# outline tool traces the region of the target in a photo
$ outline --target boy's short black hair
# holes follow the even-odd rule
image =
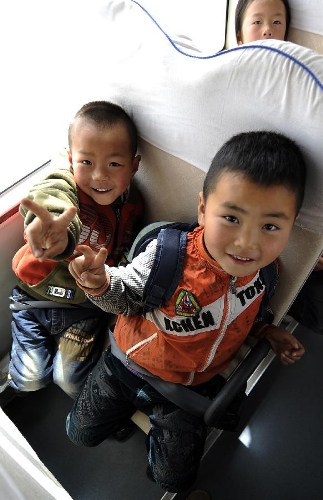
[[[239,31],[241,34],[242,25],[244,14],[247,8],[254,0],[239,0],[236,7],[235,14],[235,32],[237,38]],[[286,41],[288,36],[291,18],[290,6],[289,5],[288,0],[281,0],[285,7],[286,15],[286,29],[284,39]]]
[[[84,105],[79,109],[69,127],[68,132],[68,143],[71,150],[72,145],[72,141],[71,137],[72,133],[73,125],[76,119],[81,117],[94,123],[100,127],[113,126],[119,123],[123,123],[128,131],[130,142],[131,151],[134,157],[137,151],[137,130],[133,121],[123,108],[118,105],[108,101],[93,101]]]
[[[222,173],[227,172],[241,174],[254,183],[261,186],[283,185],[287,189],[295,193],[296,201],[296,215],[298,214],[304,199],[306,176],[306,165],[301,150],[294,141],[282,134],[269,131],[254,131],[237,134],[230,139],[219,149],[212,162],[204,182],[203,193],[205,202],[209,194],[215,190],[218,181]]]

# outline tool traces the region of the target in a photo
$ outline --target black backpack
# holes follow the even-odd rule
[[[192,224],[184,222],[168,222],[162,221],[149,224],[142,229],[135,240],[130,250],[128,257],[128,262],[145,250],[149,242],[157,238],[157,249],[152,269],[144,289],[143,299],[144,305],[143,309],[144,313],[160,307],[173,295],[179,281],[182,271],[186,247],[187,233],[194,230],[198,225],[198,222]],[[272,323],[274,316],[269,306],[269,300],[273,296],[278,280],[278,274],[276,264],[273,262],[260,270],[260,275],[262,280],[265,285],[265,292],[258,318],[268,323]]]

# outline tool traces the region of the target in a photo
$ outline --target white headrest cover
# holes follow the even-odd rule
[[[161,149],[206,171],[214,155],[224,142],[236,133],[252,130],[271,130],[281,132],[295,140],[301,147],[309,168],[305,200],[298,223],[316,232],[323,232],[323,56],[296,44],[276,40],[256,42],[207,56],[193,56],[178,48],[146,12],[135,2],[111,1],[100,12],[100,21],[82,43],[86,44],[87,55],[91,55],[91,67],[95,69],[95,81],[85,81],[82,88],[82,79],[77,83],[81,106],[88,99],[109,99],[118,102],[133,116],[141,137]]]

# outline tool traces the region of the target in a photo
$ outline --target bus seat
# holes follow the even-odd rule
[[[136,179],[145,196],[147,208],[146,222],[160,219],[191,220],[196,218],[197,196],[214,153],[233,134],[249,130],[270,129],[284,133],[299,143],[303,150],[309,167],[309,173],[304,204],[287,246],[281,256],[281,278],[272,303],[276,324],[280,323],[315,264],[323,248],[323,143],[322,139],[323,111],[323,52],[322,33],[309,33],[292,23],[289,42],[270,40],[236,47],[235,43],[227,44],[228,50],[213,54],[201,51],[199,57],[177,51],[167,38],[137,4],[128,0],[98,1],[93,2],[64,5],[62,20],[68,28],[72,22],[88,36],[64,38],[65,45],[61,54],[57,56],[57,67],[48,59],[52,72],[41,79],[41,87],[50,80],[61,90],[59,101],[49,98],[42,109],[52,120],[59,115],[68,121],[73,112],[88,101],[103,99],[114,100],[124,107],[134,118],[139,130],[142,161]],[[9,293],[14,279],[9,260],[6,266],[2,257],[7,259],[10,252],[14,253],[21,244],[21,218],[16,214],[0,226],[2,240],[7,242],[1,249],[2,273],[0,277],[0,287]],[[303,9],[300,19],[320,20],[319,10],[313,14],[313,6],[321,9],[321,1],[290,0],[291,8]],[[10,331],[10,311],[4,301],[1,305],[2,328]],[[78,74],[80,68],[95,68],[95,77],[74,79],[65,76]],[[146,432],[150,426],[145,416],[137,412],[132,419]],[[250,356],[243,353],[238,367],[245,367]],[[8,345],[1,344],[1,355],[9,350],[10,340],[8,336]],[[231,14],[237,0],[230,0]],[[40,99],[45,103],[45,97],[40,92]],[[257,366],[259,359],[251,360]],[[59,126],[64,131],[66,123]],[[60,27],[54,23],[54,30]],[[296,45],[293,41],[307,46]]]
[[[143,80],[140,73],[131,80],[109,81],[110,87],[104,98],[115,99],[132,114],[138,126],[140,138],[141,167],[136,175],[136,180],[145,197],[147,209],[146,224],[155,220],[179,220],[190,221],[195,220],[198,194],[201,189],[205,173],[216,150],[231,136],[242,131],[268,129],[284,133],[296,141],[301,147],[308,165],[308,178],[304,203],[300,215],[295,224],[289,243],[280,257],[280,279],[277,291],[272,301],[276,324],[280,323],[315,264],[323,248],[323,193],[321,188],[323,180],[322,160],[323,156],[322,128],[323,122],[323,56],[307,48],[292,43],[275,40],[256,42],[221,52],[208,59],[186,57],[176,52],[166,39],[155,39],[154,54],[143,45],[137,59],[134,53],[132,62],[139,67],[149,67],[152,62],[152,69]],[[147,432],[146,417],[135,414],[134,420]]]

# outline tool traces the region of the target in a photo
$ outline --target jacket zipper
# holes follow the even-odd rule
[[[227,327],[228,323],[228,319],[230,310],[230,299],[229,295],[231,294],[236,295],[237,290],[235,284],[237,280],[237,277],[233,276],[230,279],[230,283],[228,288],[227,299],[227,306],[226,311],[225,320],[218,338],[213,345],[208,357],[208,359],[202,370],[204,372],[206,369],[211,363],[217,350],[217,349],[221,342],[226,332]]]
[[[233,276],[232,275],[230,282],[230,292],[235,295],[236,295],[236,286],[235,286],[237,279],[237,277]]]
[[[112,248],[111,253],[113,254],[118,247],[119,243],[119,233],[120,225],[121,213],[121,209],[118,207],[114,209],[114,211],[116,222],[116,226],[114,235]]]

